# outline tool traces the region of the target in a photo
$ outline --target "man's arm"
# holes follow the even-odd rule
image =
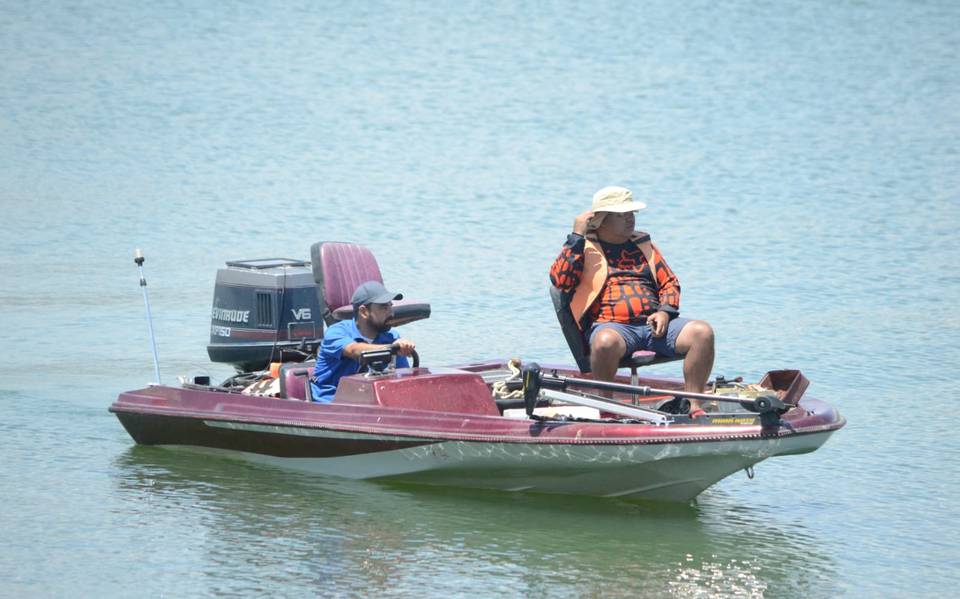
[[[374,344],[363,342],[355,341],[348,344],[343,350],[343,357],[354,360],[359,360],[360,356],[363,352],[370,351],[387,349],[391,346],[388,344]]]
[[[399,356],[410,356],[415,348],[415,343],[407,339],[399,338],[390,343],[377,344],[355,341],[346,345],[343,350],[343,356],[350,359],[359,360],[361,354],[367,351],[388,349],[395,345],[398,349]]]
[[[654,247],[653,257],[655,267],[654,272],[656,273],[659,304],[658,311],[647,317],[647,323],[651,330],[654,337],[660,338],[667,332],[668,324],[671,319],[679,315],[680,287],[678,279],[663,258],[658,248]]]
[[[660,307],[659,310],[665,312],[672,317],[679,315],[679,311],[681,292],[680,284],[678,279],[672,270],[668,265],[657,247],[653,245],[655,251],[654,256],[655,266]]]
[[[573,290],[579,285],[584,266],[584,254],[585,240],[583,236],[572,232],[567,238],[560,253],[553,263],[550,270],[550,279],[552,284],[562,291],[568,292]]]
[[[595,214],[591,209],[575,217],[572,233],[568,235],[560,254],[554,262],[550,270],[550,278],[553,285],[562,291],[569,292],[576,288],[579,283],[583,272],[585,239],[584,238],[591,220]]]

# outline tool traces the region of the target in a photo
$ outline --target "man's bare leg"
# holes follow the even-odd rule
[[[689,392],[704,393],[713,365],[715,353],[714,348],[714,333],[712,327],[704,321],[695,320],[686,324],[678,335],[676,344],[677,352],[685,355],[683,368],[684,376],[684,390]],[[700,408],[700,402],[691,399],[691,411]]]
[[[590,359],[592,372],[595,380],[610,381],[614,380],[620,361],[626,352],[626,343],[619,333],[609,328],[603,328],[596,333],[591,341],[591,352]],[[602,394],[608,397],[612,396],[612,392],[606,392]]]

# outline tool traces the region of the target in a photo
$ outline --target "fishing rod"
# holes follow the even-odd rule
[[[134,262],[137,264],[140,276],[140,287],[142,288],[151,343],[157,385],[161,385],[161,377],[160,373],[157,349],[156,345],[151,312],[147,289],[147,285],[143,270],[143,265],[145,258],[138,247],[134,253]]]

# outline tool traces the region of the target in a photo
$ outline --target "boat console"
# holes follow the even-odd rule
[[[341,378],[333,404],[372,405],[381,407],[494,416],[499,416],[500,412],[487,386],[480,375],[456,369],[435,368],[422,368],[400,369],[384,374],[358,374]]]

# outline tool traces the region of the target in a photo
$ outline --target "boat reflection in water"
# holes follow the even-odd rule
[[[164,569],[161,564],[139,590],[151,594],[251,594],[375,596],[441,596],[496,593],[511,596],[704,596],[735,592],[739,596],[829,596],[835,565],[816,550],[821,541],[800,523],[787,523],[746,508],[728,508],[730,500],[698,505],[626,502],[621,500],[401,486],[394,483],[321,478],[182,449],[134,446],[114,460],[110,474],[126,504],[130,533],[138,536],[149,560],[151,544],[180,545],[182,552],[162,559],[184,561],[194,576],[182,577],[183,568]]]

